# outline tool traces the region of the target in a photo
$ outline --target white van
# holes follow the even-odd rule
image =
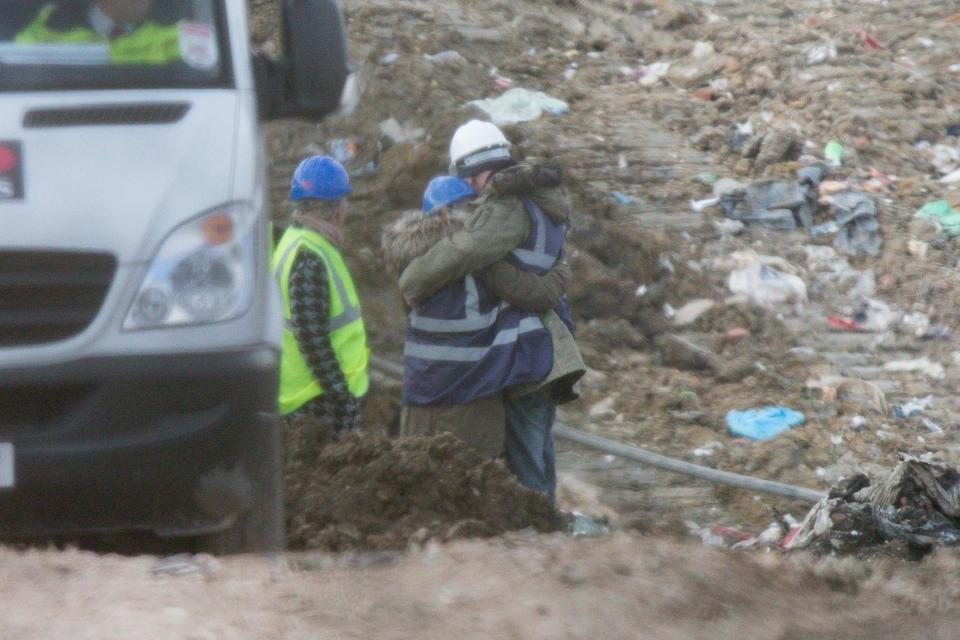
[[[275,416],[281,314],[275,285],[269,278],[268,208],[264,158],[258,127],[258,103],[261,117],[295,114],[324,115],[352,99],[342,20],[336,0],[284,0],[285,58],[278,61],[251,56],[244,0],[0,0],[0,536],[22,536],[143,529],[164,536],[204,536],[216,550],[233,551],[280,547],[283,541],[282,434]]]

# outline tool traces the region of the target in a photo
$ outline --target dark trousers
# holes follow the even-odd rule
[[[552,430],[556,415],[556,403],[544,393],[536,392],[518,398],[505,400],[506,418],[505,456],[508,467],[517,477],[522,484],[532,489],[554,497],[556,489],[556,460]]]

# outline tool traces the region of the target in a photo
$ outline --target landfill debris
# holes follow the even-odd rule
[[[743,411],[732,410],[726,414],[726,422],[731,433],[754,440],[764,440],[772,438],[787,429],[805,423],[805,416],[801,413],[783,406],[771,406]]]
[[[945,375],[945,370],[943,365],[931,361],[927,356],[911,360],[902,360],[886,362],[883,366],[884,370],[890,372],[920,372],[931,378],[938,379],[942,379]]]
[[[718,441],[712,441],[702,446],[692,450],[692,455],[696,457],[708,457],[712,455],[717,451],[723,449],[724,445]]]
[[[873,256],[878,254],[882,243],[876,205],[866,193],[852,190],[835,193],[824,198],[835,207],[834,218],[840,229],[833,244],[841,251],[849,255],[867,254]]]
[[[948,201],[944,200],[939,200],[926,203],[916,212],[915,217],[922,219],[930,219],[936,221],[945,234],[950,238],[957,237],[960,233],[960,212],[955,211]]]
[[[919,336],[921,340],[949,340],[951,336],[951,329],[945,325],[935,325],[923,331]]]
[[[712,186],[718,181],[718,177],[716,173],[710,172],[701,172],[691,177],[692,181],[703,184],[708,186]]]
[[[466,64],[467,60],[458,52],[454,50],[445,50],[434,54],[425,54],[424,56],[428,61],[440,64]]]
[[[881,548],[888,552],[910,553],[914,551],[926,551],[937,545],[954,545],[960,542],[960,471],[946,464],[901,453],[899,463],[884,479],[876,481],[861,473],[845,478],[832,487],[827,497],[810,510],[793,539],[784,547],[788,550],[804,549],[825,554],[868,554]],[[903,547],[889,546],[890,542],[902,543]]]
[[[615,403],[615,398],[611,397],[607,397],[591,406],[589,410],[588,415],[591,420],[605,420],[614,418],[616,416]]]
[[[756,263],[741,269],[731,272],[728,278],[728,287],[734,294],[742,294],[759,306],[767,307],[790,301],[805,301],[807,297],[806,285],[800,277],[783,273],[768,265]]]
[[[652,87],[660,83],[668,74],[671,66],[669,62],[658,62],[640,68],[637,72],[640,85],[647,87]]]
[[[379,123],[379,129],[381,134],[393,141],[396,144],[407,142],[415,141],[425,136],[426,132],[423,128],[406,128],[402,125],[394,118],[390,118]]]
[[[614,191],[611,195],[616,199],[618,203],[625,205],[632,204],[636,202],[636,198],[634,197],[619,191]]]
[[[866,418],[861,415],[854,415],[851,420],[851,426],[855,433],[859,433],[865,430],[867,423]]]
[[[336,160],[342,164],[346,164],[355,158],[357,150],[355,142],[350,139],[335,139],[330,141],[329,145],[330,149],[330,153]]]
[[[938,425],[927,417],[923,416],[921,421],[924,426],[933,434],[939,435],[944,433],[944,430]]]
[[[754,163],[754,168],[759,171],[769,166],[786,160],[795,158],[799,153],[800,146],[797,132],[791,128],[775,129],[761,138]]]
[[[830,165],[834,167],[838,167],[842,165],[842,160],[844,152],[843,146],[836,140],[830,140],[824,147],[823,155]]]
[[[219,572],[222,567],[217,559],[207,554],[195,554],[183,553],[157,559],[150,567],[150,574],[157,576],[168,576],[203,575],[208,576]]]
[[[830,326],[839,329],[845,330],[879,332],[885,331],[895,318],[893,311],[882,301],[868,298],[864,300],[860,308],[850,317],[828,316],[827,321]]]
[[[887,48],[872,36],[864,29],[857,29],[852,32],[858,34],[862,42],[867,46],[874,49],[883,49]]]
[[[399,58],[399,53],[394,52],[390,52],[381,57],[380,62],[382,65],[387,66],[394,64]]]
[[[893,409],[894,416],[900,418],[908,418],[913,416],[922,414],[933,402],[933,396],[929,395],[922,399],[914,398],[908,401],[894,404]]]
[[[693,211],[699,213],[710,207],[715,206],[721,202],[721,199],[717,197],[700,200],[690,200],[690,206]]]
[[[812,228],[817,199],[817,189],[823,174],[822,169],[816,165],[798,170],[798,181],[788,181],[766,180],[753,183],[742,189],[733,189],[725,192],[720,196],[725,215],[729,218],[742,221],[749,226],[758,226],[765,229],[781,231],[792,231],[801,226],[805,228]]]
[[[829,60],[835,60],[838,54],[835,42],[830,41],[824,44],[808,47],[805,51],[806,60],[808,65],[812,66],[821,64]]]
[[[468,103],[484,112],[490,117],[494,124],[505,125],[533,120],[542,116],[544,112],[556,115],[561,115],[567,112],[569,107],[566,102],[552,97],[542,92],[519,88],[515,88],[507,91],[499,97],[490,99],[472,101]]]
[[[812,237],[817,237],[836,234],[841,229],[835,221],[831,220],[822,224],[812,226],[809,231]]]
[[[728,237],[735,236],[743,232],[746,227],[744,223],[738,220],[722,219],[712,222],[717,232],[720,237]]]
[[[576,511],[562,514],[570,521],[567,528],[569,533],[575,537],[604,535],[610,532],[610,523],[607,517],[594,517]]]
[[[686,326],[692,324],[709,311],[715,306],[715,301],[708,299],[696,299],[687,303],[677,310],[673,318],[673,325],[677,327]]]
[[[747,188],[745,184],[730,178],[722,178],[713,183],[713,197],[720,197],[725,194]]]

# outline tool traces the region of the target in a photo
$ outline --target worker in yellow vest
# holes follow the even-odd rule
[[[118,64],[164,64],[181,60],[181,40],[189,35],[190,26],[185,24],[163,25],[147,17],[155,0],[93,0],[88,3],[52,2],[43,6],[35,19],[13,39],[16,44],[71,44],[107,43],[111,62]]]
[[[281,290],[285,323],[282,346],[279,412],[284,415],[296,413],[316,417],[335,434],[359,428],[359,400],[367,391],[369,383],[367,370],[369,353],[357,292],[340,252],[346,208],[345,198],[351,191],[349,177],[341,164],[331,157],[314,155],[300,163],[293,176],[290,198],[297,205],[292,221],[274,250],[272,268]]]

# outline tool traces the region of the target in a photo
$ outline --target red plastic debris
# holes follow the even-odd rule
[[[861,323],[856,322],[852,319],[838,316],[828,316],[826,320],[828,324],[832,327],[839,329],[853,331],[861,331],[865,330],[865,326]]]
[[[853,33],[858,34],[863,44],[875,49],[883,49],[887,48],[870,35],[867,31],[863,29],[853,30]]]

